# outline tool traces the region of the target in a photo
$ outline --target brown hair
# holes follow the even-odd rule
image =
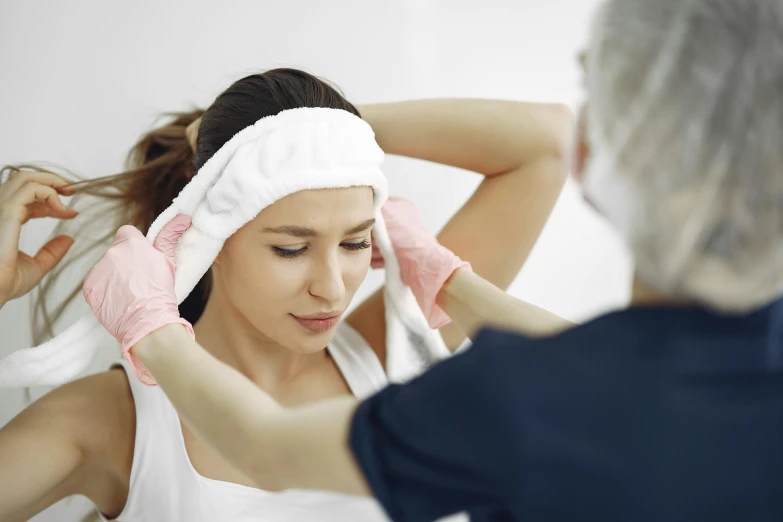
[[[107,233],[81,250],[72,248],[67,260],[59,265],[45,280],[39,288],[34,307],[33,335],[36,345],[53,335],[53,324],[60,318],[66,307],[81,292],[81,282],[53,311],[48,309],[46,299],[63,271],[94,248],[109,242],[121,224],[131,224],[145,232],[157,216],[170,205],[176,196],[206,161],[237,133],[264,117],[275,115],[284,110],[305,107],[322,107],[346,110],[358,116],[359,112],[338,90],[322,80],[302,71],[293,69],[276,69],[239,79],[222,93],[208,109],[168,114],[168,122],[144,135],[130,152],[127,161],[127,171],[116,175],[73,183],[78,196],[93,196],[88,209],[94,212],[82,212],[77,220],[86,221],[97,214],[101,225],[106,226],[105,211],[98,203],[109,204],[117,219]],[[180,307],[180,314],[193,324],[201,316],[208,297],[211,279],[208,272]],[[186,127],[201,116],[195,153],[185,135]],[[54,233],[59,234],[72,227],[74,223],[62,222],[57,225]]]

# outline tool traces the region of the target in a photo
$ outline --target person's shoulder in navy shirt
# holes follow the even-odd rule
[[[670,520],[783,520],[783,301],[744,317],[723,316],[699,309],[639,308],[611,314],[554,337],[538,340],[496,331],[483,331],[469,350],[446,361],[409,384],[391,386],[360,405],[352,422],[351,447],[371,487],[394,521],[423,522],[467,509],[476,520]]]

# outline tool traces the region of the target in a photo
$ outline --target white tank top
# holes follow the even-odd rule
[[[159,387],[145,387],[129,372],[129,380],[135,404],[136,418],[136,434],[128,498],[124,509],[115,520],[122,522],[305,522],[371,522],[388,520],[379,504],[372,499],[320,491],[298,490],[272,492],[203,477],[194,469],[186,451],[179,418],[173,406]],[[387,386],[388,379],[375,353],[357,331],[344,322],[339,325],[328,350],[355,396],[361,400]]]

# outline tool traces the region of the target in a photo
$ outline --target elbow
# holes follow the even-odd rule
[[[522,171],[539,171],[546,174],[547,180],[558,193],[565,183],[569,173],[572,142],[574,135],[575,118],[573,112],[567,105],[559,104],[547,104],[542,106],[542,112],[539,120],[540,140],[537,154],[529,158]]]
[[[532,121],[535,128],[534,140],[524,157],[519,158],[515,167],[506,174],[515,174],[529,180],[532,176],[536,178],[549,189],[559,192],[565,184],[569,173],[572,141],[574,134],[575,117],[572,111],[568,106],[561,104],[540,104],[536,108]]]
[[[575,119],[573,111],[567,105],[552,103],[540,103],[526,106],[525,116],[519,119],[524,122],[522,132],[523,139],[527,139],[526,146],[519,148],[512,167],[504,171],[505,174],[516,173],[529,174],[531,167],[545,164],[559,168],[546,168],[547,172],[554,173],[559,183],[564,184],[567,176],[575,127]]]
[[[542,107],[541,126],[543,140],[541,150],[543,156],[554,158],[560,158],[564,161],[570,157],[570,153],[576,120],[573,111],[567,105],[561,104],[548,104]]]

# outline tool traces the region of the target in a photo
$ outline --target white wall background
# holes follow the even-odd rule
[[[581,96],[576,54],[585,41],[589,15],[598,0],[398,0],[391,2],[364,0],[215,1],[136,0],[132,2],[32,0],[1,3],[0,15],[0,164],[48,160],[89,176],[119,172],[127,150],[160,112],[208,105],[217,93],[245,74],[279,66],[299,67],[338,83],[352,102],[363,103],[425,97],[481,97],[563,102],[575,107]],[[578,322],[626,302],[631,268],[627,256],[603,222],[582,203],[576,189],[569,183],[530,259],[509,292]],[[428,226],[437,231],[475,188],[478,177],[454,169],[391,157],[385,166],[393,191],[416,200]],[[29,344],[29,299],[19,299],[0,310],[0,356]],[[38,522],[76,520],[86,505],[78,499],[57,505],[34,519]],[[29,253],[42,246],[53,223],[44,221],[26,226],[21,245]],[[0,426],[23,408],[22,391],[0,390]],[[379,281],[372,275],[358,297],[366,296]],[[93,368],[101,369],[113,354],[109,351]],[[36,397],[47,390],[35,390]]]

